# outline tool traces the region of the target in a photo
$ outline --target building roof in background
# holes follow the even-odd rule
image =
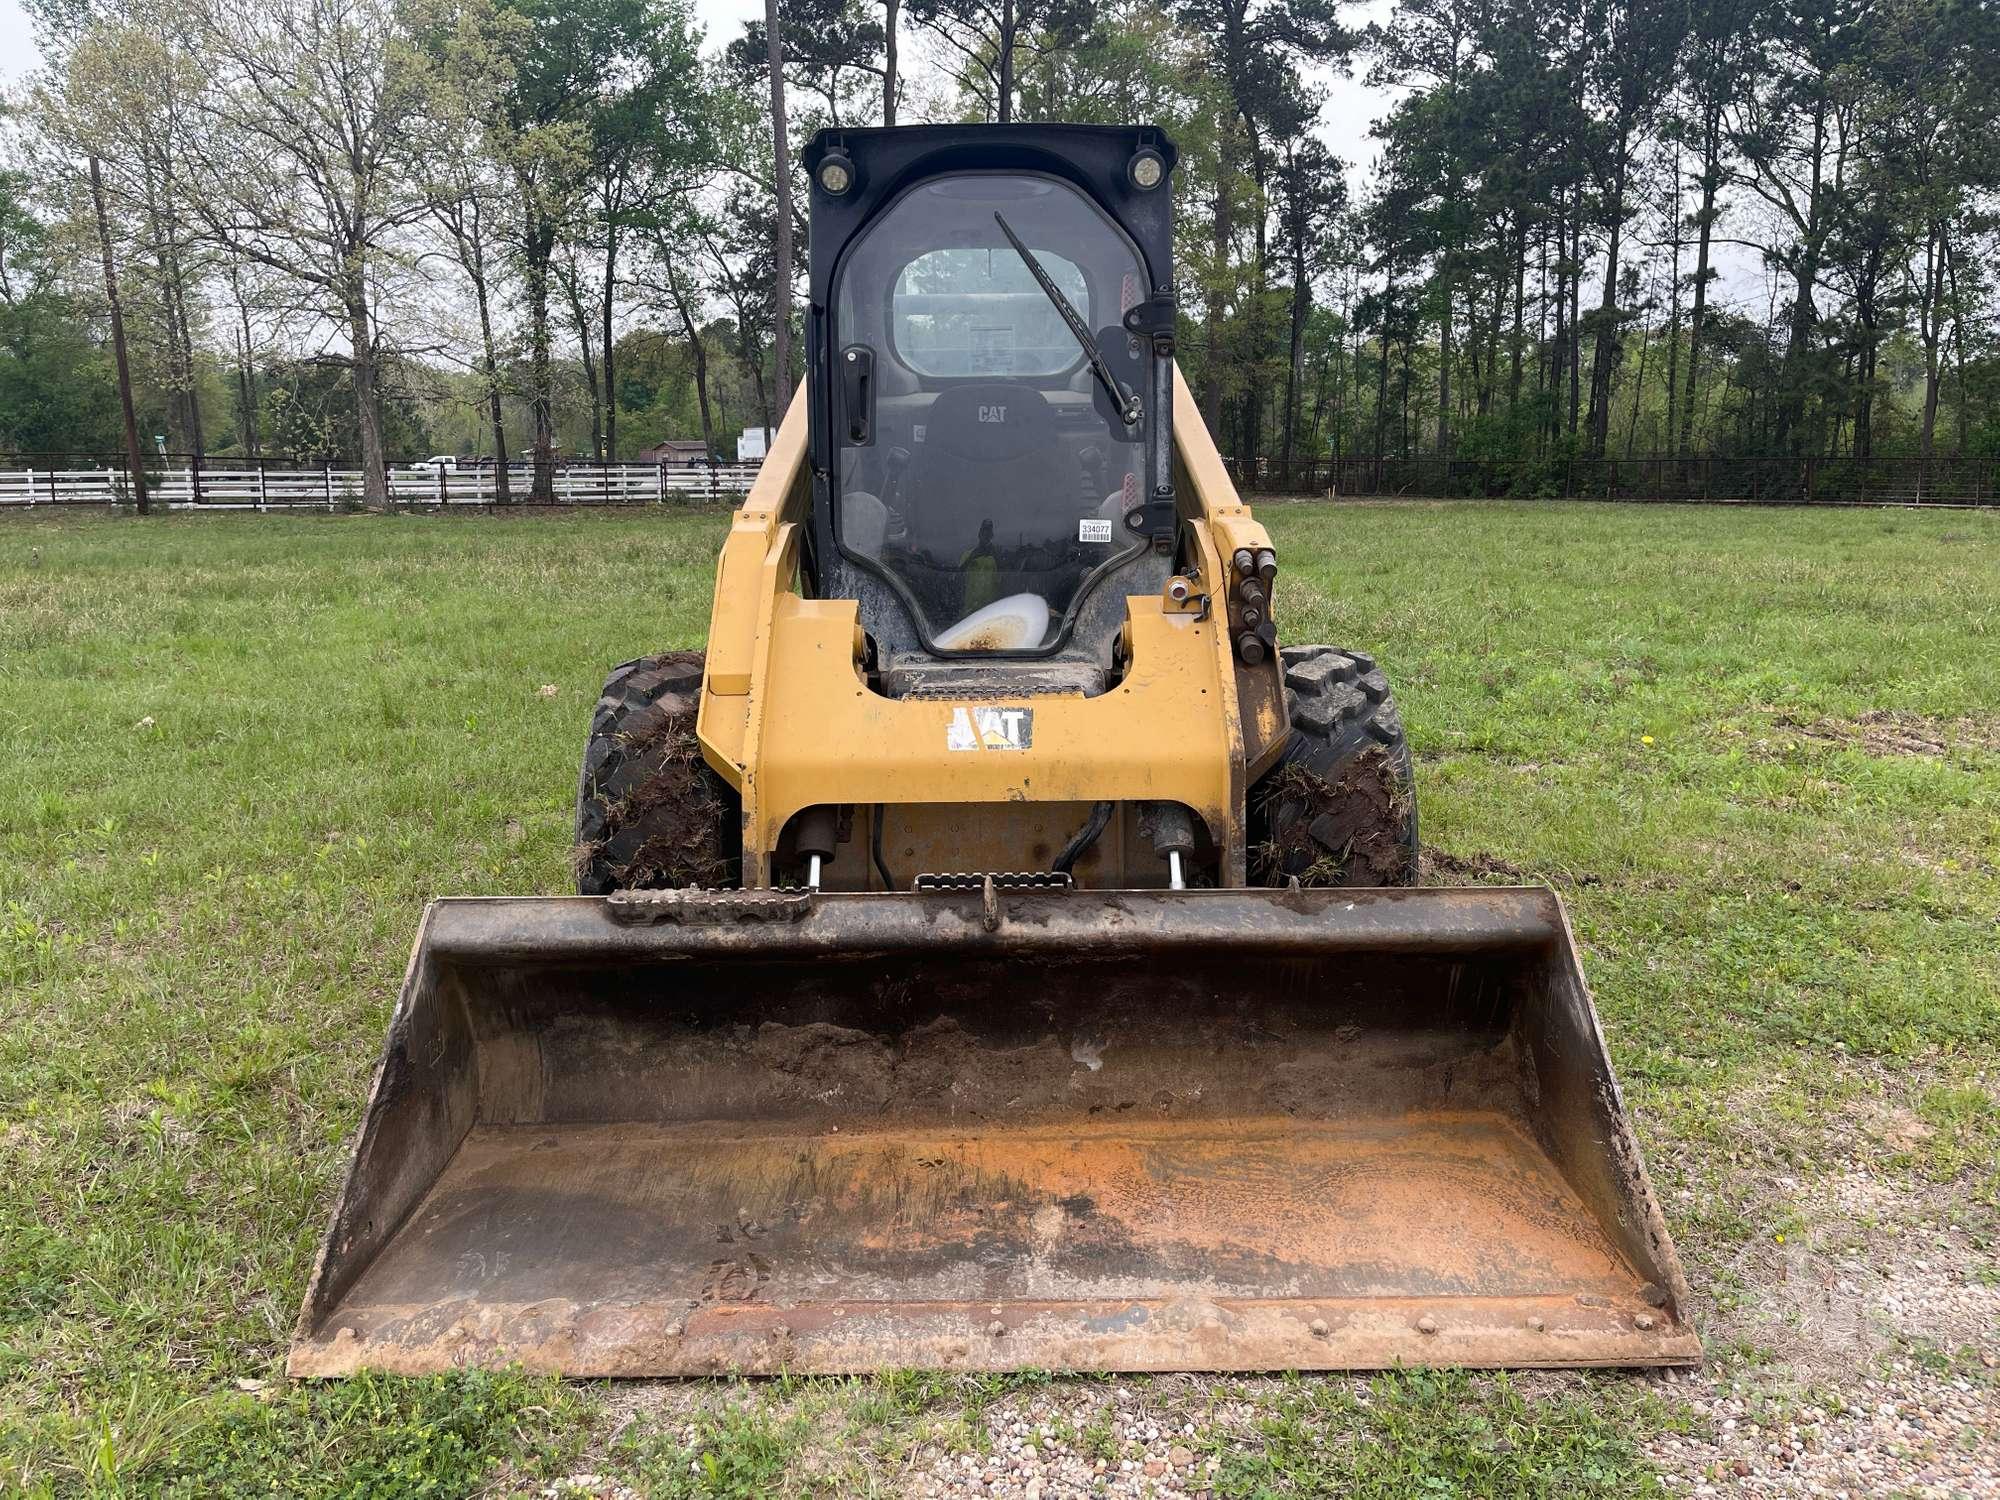
[[[708,445],[699,439],[668,439],[648,446],[641,451],[641,459],[657,461],[679,458],[705,459],[708,454]]]

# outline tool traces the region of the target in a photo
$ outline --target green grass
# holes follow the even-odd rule
[[[641,1429],[613,1447],[613,1466],[623,1481],[660,1500],[701,1500],[705,1497],[742,1497],[747,1500],[779,1492],[808,1435],[808,1418],[795,1413],[778,1416],[754,1403],[697,1414],[692,1438]]]
[[[1294,1380],[1267,1402],[1270,1413],[1254,1423],[1251,1444],[1221,1442],[1216,1492],[1227,1500],[1273,1500],[1279,1496],[1324,1497],[1329,1500],[1403,1500],[1407,1497],[1481,1496],[1501,1500],[1618,1500],[1666,1493],[1638,1463],[1632,1435],[1672,1420],[1652,1402],[1598,1387],[1542,1399],[1527,1398],[1503,1375],[1476,1382],[1459,1373],[1421,1373],[1376,1379],[1362,1395],[1340,1382]]]
[[[1023,1391],[930,1377],[763,1388],[617,1427],[606,1392],[506,1377],[292,1389],[276,1375],[422,901],[435,894],[565,890],[576,756],[599,682],[617,660],[702,639],[720,516],[602,513],[554,518],[21,518],[0,523],[0,1174],[0,1487],[63,1493],[499,1493],[578,1461],[663,1495],[882,1490],[913,1454],[987,1442],[986,1415]],[[1474,867],[1515,868],[1558,885],[1570,904],[1607,1032],[1693,1279],[1730,1306],[1744,1244],[1815,1232],[1810,1185],[1857,1162],[1899,1186],[1991,1212],[2000,1187],[2000,516],[1574,506],[1274,505],[1285,636],[1373,649],[1394,678],[1417,753],[1425,840]],[[1673,1420],[1615,1380],[1530,1397],[1503,1382],[1392,1381],[1363,1409],[1343,1382],[1245,1390],[1268,1434],[1202,1416],[1236,1493],[1628,1493],[1644,1476],[1626,1434]],[[1863,715],[1915,714],[1948,742],[1939,756],[1871,750]]]
[[[213,1496],[268,1496],[275,1500],[315,1500],[365,1496],[440,1497],[470,1494],[500,1477],[515,1478],[545,1472],[576,1447],[578,1402],[559,1385],[473,1372],[451,1379],[400,1380],[372,1375],[334,1385],[293,1387],[266,1403],[247,1397],[206,1403],[199,1417],[149,1465],[134,1455],[107,1454],[96,1475],[116,1485],[135,1476],[147,1491],[178,1500],[201,1500]],[[106,1422],[99,1430],[115,1434],[116,1422]]]

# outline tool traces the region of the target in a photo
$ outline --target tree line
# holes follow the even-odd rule
[[[542,492],[560,456],[626,457],[662,437],[698,437],[717,454],[741,427],[775,425],[797,374],[805,190],[795,147],[815,128],[935,120],[1158,121],[1179,141],[1177,252],[1183,368],[1224,451],[1280,461],[1360,452],[1551,460],[1631,454],[2000,454],[2000,354],[1993,268],[2000,245],[2000,21],[1990,0],[1407,0],[1369,24],[1323,0],[766,0],[765,16],[711,48],[683,0],[30,0],[46,66],[10,101],[0,191],[0,449],[112,452],[128,430],[183,454],[338,454],[360,461],[379,504],[390,457],[451,450],[525,462]],[[1353,164],[1327,146],[1328,107],[1359,79],[1393,100]]]

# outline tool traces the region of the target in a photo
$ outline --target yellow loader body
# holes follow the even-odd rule
[[[1175,801],[1196,813],[1221,856],[1225,885],[1245,883],[1245,789],[1282,748],[1287,727],[1278,659],[1247,667],[1232,650],[1227,605],[1212,589],[1192,588],[1182,601],[1159,595],[1128,597],[1125,644],[1132,669],[1116,688],[1099,696],[1023,694],[1002,687],[985,699],[890,699],[870,689],[861,672],[864,641],[854,601],[803,598],[798,585],[800,535],[809,493],[804,401],[795,402],[749,497],[733,521],[718,567],[699,729],[703,754],[742,797],[744,885],[770,885],[772,857],[787,822],[809,806],[830,804],[894,808],[900,838],[894,869],[1010,871],[1036,867],[1035,852],[1093,802]],[[1237,496],[1183,381],[1176,372],[1176,464],[1201,580],[1225,577],[1224,559],[1242,549],[1269,549],[1270,537]],[[954,720],[1019,703],[1033,705],[1033,743],[951,749]],[[1153,858],[1126,857],[1136,838],[1115,838],[1103,851],[1118,873],[1156,881]],[[856,889],[883,888],[871,866],[853,859],[844,873]],[[1024,809],[1054,803],[1046,832],[1024,822]],[[976,810],[997,808],[1005,815],[982,821]]]

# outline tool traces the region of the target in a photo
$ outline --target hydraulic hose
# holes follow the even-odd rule
[[[1110,820],[1114,805],[1111,801],[1100,801],[1094,805],[1089,818],[1058,854],[1052,864],[1052,870],[1057,873],[1069,873],[1075,863],[1097,840]]]
[[[886,863],[884,855],[884,837],[883,833],[884,813],[883,805],[875,804],[870,819],[870,843],[872,860],[887,892],[899,889]]]

